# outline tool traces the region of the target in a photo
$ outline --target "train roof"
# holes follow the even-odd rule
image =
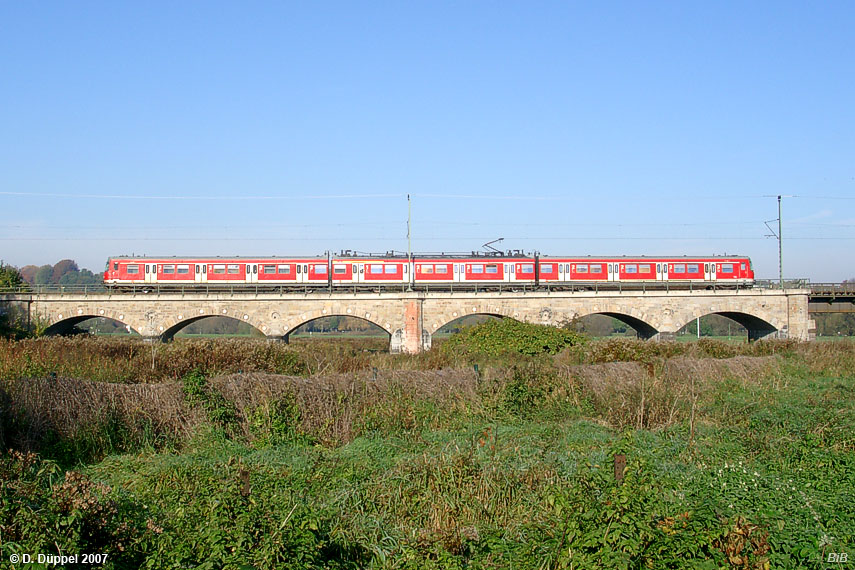
[[[304,260],[327,260],[327,255],[307,255],[257,256],[183,256],[171,255],[161,256],[143,255],[139,256],[131,255],[110,256],[108,260],[182,260],[205,261],[245,260],[266,261],[289,260],[297,259]],[[645,255],[602,256],[594,255],[538,255],[539,259],[582,259],[615,261],[624,260],[680,260],[703,259],[749,259],[749,256],[734,254],[728,255],[699,255],[667,256]],[[412,259],[476,259],[491,260],[534,259],[534,255],[519,252],[497,253],[485,253],[481,252],[459,253],[435,252],[437,253],[412,253]],[[399,252],[390,252],[386,254],[359,254],[355,252],[344,252],[330,257],[334,260],[408,260],[408,254]]]
[[[177,256],[173,255],[165,256],[153,256],[149,255],[141,256],[111,256],[109,260],[182,260],[205,261],[245,260],[268,260],[273,261],[278,260],[289,259],[315,259],[326,260],[327,256],[309,255],[301,256],[297,255],[281,256]]]
[[[619,260],[648,259],[652,260],[656,259],[661,260],[680,260],[703,259],[747,259],[750,257],[743,255],[729,255],[696,255],[670,256],[664,255],[660,256],[654,255],[637,255],[609,256],[587,255],[580,256],[566,255],[542,255],[539,259],[582,259],[605,260]]]

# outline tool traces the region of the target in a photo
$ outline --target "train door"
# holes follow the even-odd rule
[[[152,283],[156,282],[156,269],[157,265],[153,264],[145,263],[145,272],[144,279],[145,283]]]
[[[667,263],[658,262],[656,265],[656,281],[663,281],[667,280]]]
[[[194,267],[194,282],[197,283],[201,283],[202,281],[202,270],[203,266],[204,265],[196,263]]]
[[[611,282],[619,281],[618,274],[618,263],[607,263],[607,268],[608,276],[607,280]]]
[[[715,262],[710,262],[704,264],[705,281],[716,281],[716,266]]]
[[[246,263],[246,283],[258,283],[258,274],[257,276],[258,268],[258,263]]]
[[[354,275],[353,279],[355,283],[361,283],[365,282],[364,274],[365,268],[365,263],[358,263],[354,265]]]

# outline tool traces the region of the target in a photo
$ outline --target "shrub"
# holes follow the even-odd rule
[[[43,460],[36,454],[12,451],[0,457],[0,528],[2,532],[2,558],[7,561],[13,553],[38,553],[56,555],[96,553],[109,555],[105,568],[138,568],[145,558],[150,544],[161,529],[154,520],[143,515],[145,508],[119,495],[105,484],[95,482],[83,474],[73,471],[66,472],[64,476],[56,463]]]
[[[577,332],[546,325],[540,325],[520,322],[509,318],[498,320],[492,320],[466,329],[447,340],[440,348],[450,354],[478,354],[494,356],[518,353],[526,355],[555,354],[567,347],[584,343],[586,338]]]
[[[204,410],[209,421],[215,426],[224,430],[224,434],[231,435],[237,425],[237,411],[233,403],[229,401],[215,388],[209,384],[206,377],[197,370],[186,374],[182,379],[182,387],[185,397],[185,402],[192,407],[199,406]]]

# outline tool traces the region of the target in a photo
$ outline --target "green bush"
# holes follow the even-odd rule
[[[184,394],[186,403],[192,407],[200,407],[204,410],[209,421],[216,427],[222,429],[225,435],[232,435],[237,426],[238,415],[234,404],[230,402],[215,388],[209,384],[206,377],[199,370],[195,370],[182,377],[182,390]]]
[[[440,348],[448,353],[459,355],[484,355],[497,356],[517,353],[526,355],[555,354],[567,347],[583,344],[587,338],[576,332],[551,326],[525,323],[508,318],[498,320],[493,320],[467,328],[448,339]]]
[[[35,453],[13,452],[0,456],[0,554],[5,562],[14,554],[76,555],[92,553],[107,554],[107,563],[100,568],[111,569],[140,567],[161,528],[145,512],[145,507],[117,493],[107,485],[96,482],[78,472],[70,471],[63,474],[58,465],[41,459]]]
[[[258,407],[249,414],[250,431],[252,435],[254,447],[261,448],[291,443],[308,444],[311,440],[300,427],[301,413],[295,394],[287,393],[280,398]]]

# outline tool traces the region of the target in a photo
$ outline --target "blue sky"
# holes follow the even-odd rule
[[[762,223],[777,218],[775,194],[795,195],[784,199],[784,273],[821,282],[855,277],[855,57],[855,3],[547,2],[313,2],[204,2],[8,2],[0,4],[0,212],[0,258],[15,265],[52,263],[72,257],[83,267],[101,270],[108,255],[289,255],[353,249],[364,251],[406,250],[407,193],[412,195],[414,251],[469,251],[503,236],[503,247],[573,255],[691,255],[731,253],[750,255],[761,278],[778,276],[777,244]]]

